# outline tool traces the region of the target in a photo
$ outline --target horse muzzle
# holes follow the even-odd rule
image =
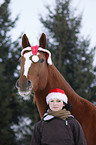
[[[30,80],[26,80],[23,82],[22,80],[18,79],[16,83],[16,87],[18,90],[19,95],[25,97],[25,96],[29,96],[31,93],[32,88],[32,84]]]

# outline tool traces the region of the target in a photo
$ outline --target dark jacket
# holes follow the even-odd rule
[[[43,119],[36,124],[34,130],[34,131],[32,135],[31,145],[87,145],[83,131],[80,124],[79,123],[74,117],[68,117],[67,120],[63,121],[65,120],[55,117],[46,121],[43,120]]]

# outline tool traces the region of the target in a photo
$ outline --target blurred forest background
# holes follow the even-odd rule
[[[47,47],[52,53],[52,58],[53,62],[58,69],[76,92],[81,96],[85,98],[95,104],[96,104],[96,66],[93,66],[93,61],[95,60],[94,56],[96,49],[96,47],[89,49],[90,43],[90,39],[85,39],[81,36],[80,31],[81,26],[82,22],[82,15],[74,16],[74,11],[71,11],[70,5],[71,1],[69,0],[56,0],[56,4],[53,11],[49,6],[46,7],[48,14],[44,19],[41,14],[40,20],[44,27],[42,31],[47,35]],[[20,96],[19,96],[15,86],[16,81],[19,76],[19,70],[20,66],[19,62],[20,54],[22,49],[20,44],[21,36],[17,40],[13,42],[10,33],[15,26],[18,21],[19,17],[17,16],[13,21],[11,18],[10,6],[11,0],[5,0],[0,6],[0,145],[26,145],[30,144],[30,142],[34,125],[40,119],[38,111],[36,105],[32,103],[33,99],[33,96],[26,100]]]

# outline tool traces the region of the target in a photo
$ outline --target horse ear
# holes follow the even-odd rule
[[[46,49],[46,36],[43,32],[39,40],[39,46]]]
[[[22,38],[22,47],[24,48],[30,46],[30,44],[27,36],[26,35],[25,33]]]

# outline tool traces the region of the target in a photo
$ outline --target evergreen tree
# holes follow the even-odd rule
[[[17,52],[17,50],[19,47],[18,42],[13,42],[11,41],[11,37],[9,33],[14,26],[15,26],[15,22],[17,21],[17,17],[14,21],[11,21],[9,7],[10,0],[3,0],[5,1],[1,4],[0,2],[0,145],[6,145],[4,144],[11,145],[17,145],[15,135],[15,133],[11,127],[12,124],[14,123],[18,123],[18,116],[20,115],[19,108],[20,107],[19,102],[16,96],[15,83],[17,78],[13,76],[16,72],[16,70],[18,63],[18,59],[20,55],[20,51],[18,50]]]
[[[76,92],[81,96],[92,101],[96,101],[96,93],[94,94],[93,88],[96,88],[96,84],[94,83],[96,80],[94,73],[93,63],[94,53],[94,49],[93,47],[90,51],[89,48],[90,44],[90,40],[82,38],[80,35],[80,30],[82,17],[80,14],[77,18],[77,16],[74,16],[74,11],[71,10],[71,6],[70,5],[71,1],[69,0],[56,0],[56,5],[53,10],[48,6],[46,7],[48,11],[48,15],[44,19],[41,15],[40,19],[42,23],[47,30],[48,44],[47,43],[48,47],[52,53],[53,57],[53,61],[56,66],[69,83]]]
[[[34,123],[38,121],[40,119],[39,116],[36,105],[32,104],[32,99],[33,97],[31,95],[29,100],[25,100],[19,96],[16,89],[15,84],[19,76],[19,70],[17,69],[19,65],[19,60],[22,48],[19,45],[19,37],[17,41],[13,42],[12,41],[10,33],[15,26],[16,21],[17,23],[18,17],[16,17],[12,22],[11,18],[11,14],[9,8],[10,0],[3,0],[5,1],[1,4],[0,2],[0,145],[6,145],[4,144],[11,145],[25,145],[30,144],[33,128]],[[21,37],[20,40],[21,42]]]

